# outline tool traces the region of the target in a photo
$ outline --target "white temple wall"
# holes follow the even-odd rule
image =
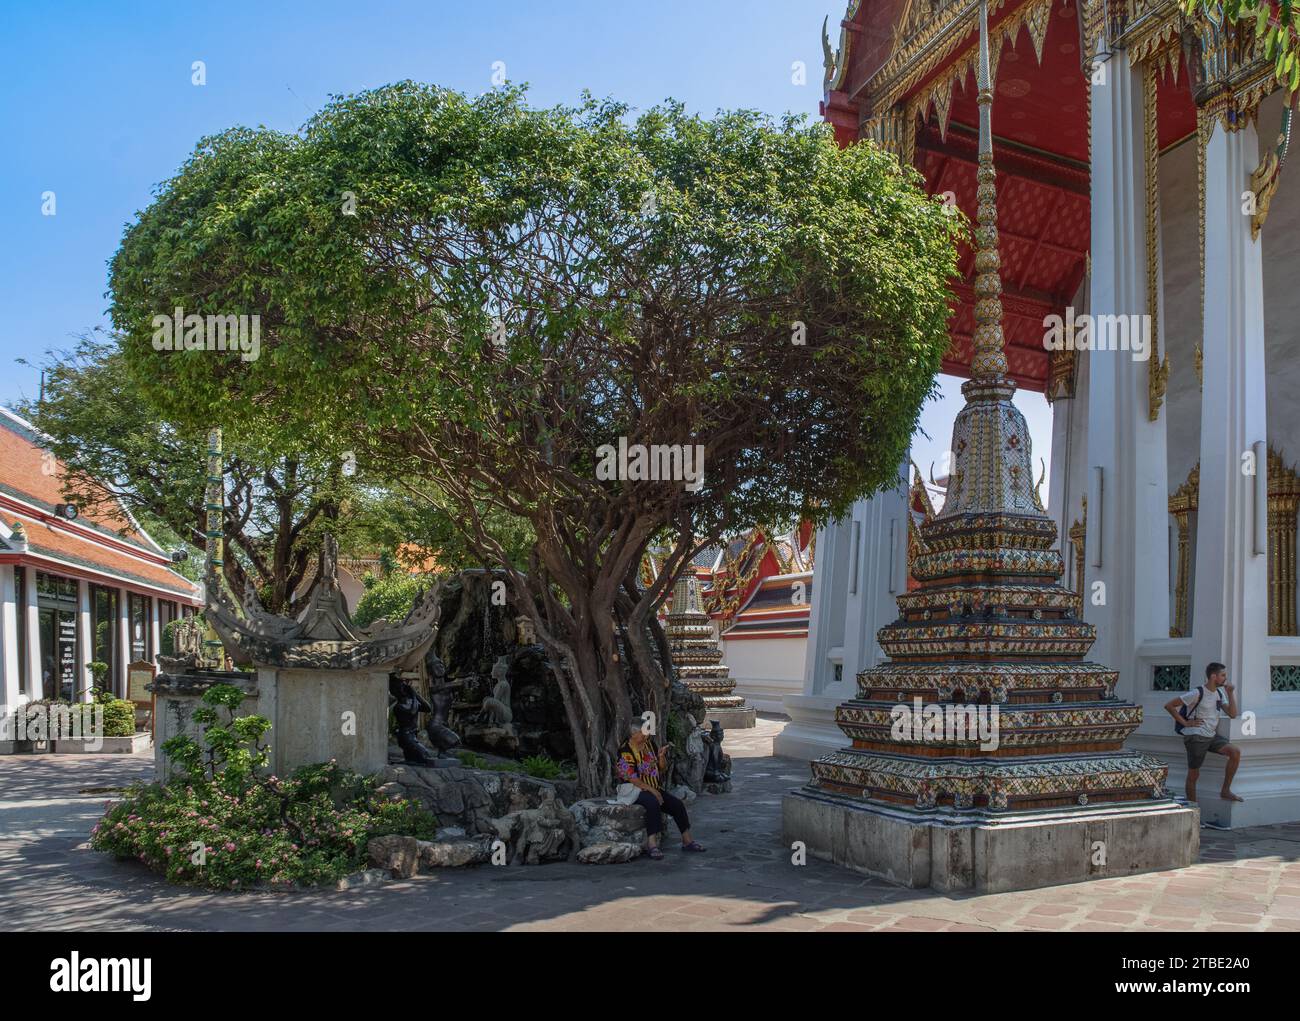
[[[747,703],[760,712],[781,714],[787,712],[783,701],[787,695],[802,694],[808,645],[805,637],[792,638],[736,639],[723,641],[724,661],[735,684],[735,694],[744,697]]]
[[[908,514],[906,476],[900,474],[898,487],[855,503],[848,516],[819,530],[802,693],[784,698],[784,711],[792,720],[774,740],[775,754],[807,760],[843,747],[847,741],[833,720],[836,705],[856,695],[856,674],[885,658],[874,637],[879,628],[897,619],[896,595],[905,588]]]
[[[1300,461],[1300,289],[1297,285],[1297,274],[1300,270],[1300,181],[1295,173],[1300,163],[1287,160],[1262,233],[1265,322],[1267,409],[1269,440],[1291,466]],[[1261,150],[1274,143],[1281,116],[1282,94],[1278,91],[1261,104],[1258,126]],[[1291,157],[1295,157],[1300,146],[1293,138]]]

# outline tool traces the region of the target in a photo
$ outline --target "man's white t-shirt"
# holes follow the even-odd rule
[[[1222,696],[1221,691],[1211,691],[1207,689],[1195,688],[1180,697],[1185,706],[1190,707],[1193,703],[1197,703],[1194,710],[1184,711],[1184,716],[1195,721],[1194,725],[1184,725],[1183,736],[1193,735],[1212,738],[1217,732],[1217,725],[1220,718],[1219,700]],[[1226,709],[1226,699],[1223,704]]]

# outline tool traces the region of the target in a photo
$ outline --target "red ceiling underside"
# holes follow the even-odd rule
[[[1004,314],[1003,326],[1010,372],[1022,387],[1043,391],[1048,375],[1048,356],[1043,346],[1044,318],[1051,314],[1062,315],[1082,283],[1090,240],[1088,97],[1080,62],[1077,14],[1073,0],[1060,0],[1049,22],[1040,65],[1029,32],[1022,28],[1013,45],[1005,43],[999,61],[992,114]],[[926,111],[926,123],[917,133],[915,163],[932,194],[953,193],[960,208],[974,222],[978,110],[974,77],[968,75],[963,87],[954,88],[947,138],[941,138],[935,113]],[[952,347],[944,362],[944,372],[968,376],[974,325],[972,292],[973,254],[965,244],[960,249],[960,280],[955,287],[958,299],[950,328]],[[1195,127],[1195,112],[1184,68],[1176,81],[1167,75],[1159,84],[1159,135],[1162,148],[1185,138]],[[1011,12],[1011,4],[994,23],[994,27]]]
[[[995,145],[994,159],[997,170],[999,248],[1003,289],[1004,330],[1010,372],[1021,386],[1043,391],[1048,373],[1048,356],[1043,344],[1044,318],[1051,314],[1062,314],[1083,278],[1090,228],[1087,172],[1043,157]],[[958,206],[974,221],[976,202],[977,136],[959,125],[952,125],[945,141],[932,126],[918,133],[915,162],[925,178],[927,190],[935,194],[952,193]],[[972,283],[974,255],[969,245],[959,246],[960,281],[954,286],[959,299],[949,328],[953,344],[944,363],[944,372],[968,375],[974,326]]]

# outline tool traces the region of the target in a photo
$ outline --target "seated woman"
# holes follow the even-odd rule
[[[659,847],[664,811],[672,816],[681,834],[683,851],[702,852],[707,850],[691,837],[688,817],[684,803],[661,787],[660,772],[666,772],[667,748],[659,748],[651,737],[643,732],[639,722],[633,722],[627,740],[620,750],[617,771],[620,780],[639,789],[635,802],[645,807],[648,838],[647,855],[654,860],[662,860],[664,856]]]

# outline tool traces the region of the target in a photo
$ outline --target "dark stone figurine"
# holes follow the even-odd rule
[[[430,696],[433,706],[426,727],[426,735],[429,741],[438,752],[443,755],[461,744],[461,737],[447,725],[447,714],[452,702],[452,690],[461,685],[449,685],[430,692]]]
[[[724,732],[718,720],[713,720],[711,724],[711,729],[705,736],[707,748],[704,777],[705,782],[712,783],[724,783],[730,780],[730,774],[725,770],[722,748]]]
[[[436,759],[418,739],[419,716],[420,712],[431,712],[432,708],[411,686],[396,674],[389,674],[390,702],[397,725],[397,741],[403,752],[406,762],[416,765],[431,766],[436,765]]]

